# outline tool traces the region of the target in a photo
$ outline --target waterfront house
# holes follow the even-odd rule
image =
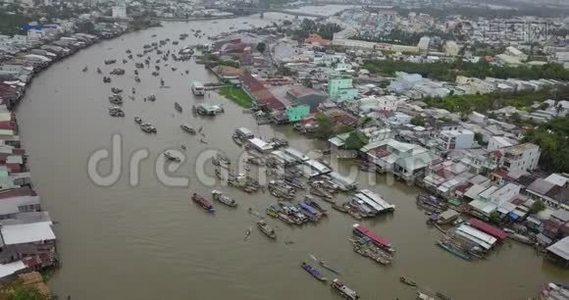
[[[545,178],[537,178],[525,189],[525,193],[532,199],[541,201],[545,204],[553,208],[562,208],[569,211],[569,188],[567,182],[567,178],[558,174],[553,174]]]
[[[518,196],[521,188],[519,185],[512,183],[507,183],[500,186],[492,185],[484,189],[478,188],[478,195],[473,195],[474,190],[466,192],[475,199],[468,203],[468,207],[473,215],[486,219],[503,204],[512,200]]]
[[[2,241],[0,256],[0,263],[7,263],[22,260],[31,268],[38,269],[45,267],[54,265],[56,263],[55,248],[55,242],[56,238],[52,228],[53,223],[46,212],[34,212],[32,213],[20,213],[15,218],[5,219],[0,222],[0,233]]]
[[[569,268],[569,237],[565,237],[547,248],[547,258],[553,261],[566,268]]]
[[[439,158],[428,150],[418,145],[400,142],[394,139],[390,138],[370,143],[359,150],[365,155],[368,161],[376,166],[379,172],[388,172],[392,173],[406,181],[414,181],[417,177],[422,177],[427,166]]]

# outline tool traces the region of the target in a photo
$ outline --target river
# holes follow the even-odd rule
[[[279,239],[271,242],[254,227],[250,240],[243,241],[245,230],[254,225],[256,218],[246,212],[250,206],[260,211],[277,199],[262,193],[250,195],[227,187],[219,187],[239,200],[240,206],[235,210],[218,206],[215,216],[206,214],[189,201],[190,190],[208,194],[212,187],[203,186],[195,178],[190,162],[176,173],[192,177],[187,188],[165,187],[154,175],[154,161],[164,149],[186,144],[191,158],[206,149],[221,149],[235,160],[241,151],[230,138],[234,128],[244,125],[264,137],[278,136],[288,138],[292,145],[302,150],[312,149],[315,143],[284,127],[257,126],[253,119],[240,108],[212,92],[203,100],[194,98],[189,89],[191,80],[210,81],[214,78],[200,65],[189,62],[176,62],[177,73],[163,67],[161,75],[170,89],[159,88],[159,79],[150,75],[151,69],[141,70],[142,83],[133,82],[133,62],[124,65],[120,62],[128,48],[138,53],[144,44],[164,38],[176,39],[180,33],[190,33],[191,28],[203,30],[208,35],[218,34],[230,26],[241,27],[268,24],[285,16],[268,12],[262,20],[257,15],[235,19],[182,23],[165,23],[163,27],[130,34],[92,46],[55,65],[35,78],[17,112],[23,144],[29,153],[34,185],[42,197],[44,206],[58,223],[55,227],[62,264],[49,283],[54,292],[64,299],[67,295],[80,300],[105,299],[341,299],[328,286],[318,283],[298,267],[301,261],[312,262],[309,253],[317,255],[342,272],[341,278],[365,299],[414,299],[414,289],[399,283],[398,276],[405,274],[415,279],[421,287],[442,292],[456,299],[522,299],[535,293],[543,283],[566,275],[537,256],[531,248],[508,242],[485,260],[471,263],[462,261],[433,245],[441,234],[425,225],[426,216],[416,208],[414,199],[419,190],[400,183],[387,184],[385,177],[379,177],[376,184],[370,185],[362,173],[360,186],[369,188],[382,194],[398,207],[393,215],[365,221],[366,225],[392,241],[397,250],[393,266],[383,267],[354,253],[348,241],[354,219],[335,211],[326,219],[314,226],[294,227],[269,219],[270,224],[276,226]],[[117,183],[109,187],[96,186],[89,178],[87,171],[88,158],[96,150],[111,147],[111,137],[115,132],[123,137],[122,175]],[[112,118],[106,115],[111,86],[123,88],[128,95],[132,87],[136,87],[136,101],[125,99],[126,118]],[[130,187],[127,155],[138,149],[148,149],[152,155],[141,163],[140,182],[136,187]],[[193,118],[189,107],[201,101],[225,104],[225,113],[213,119]],[[178,126],[184,122],[203,127],[209,141],[206,145],[182,132]],[[104,84],[95,70],[99,66],[106,72],[117,66],[126,68],[126,76],[113,77],[112,85]],[[158,129],[158,135],[144,135],[133,121],[134,114],[153,122]],[[143,102],[141,96],[156,93],[157,102]],[[183,114],[176,113],[172,107],[175,100],[185,108]],[[182,45],[208,42],[191,36]],[[103,59],[119,58],[117,65],[104,66]],[[331,11],[329,7],[311,7],[302,11]],[[179,72],[188,68],[191,74],[182,76]],[[88,72],[80,72],[84,65],[90,66]],[[169,43],[170,49],[180,49]]]

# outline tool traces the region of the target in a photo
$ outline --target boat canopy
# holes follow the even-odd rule
[[[289,148],[284,149],[284,153],[285,153],[290,156],[293,157],[300,162],[303,162],[309,160],[309,157],[305,155],[301,152],[293,148],[289,147]]]
[[[238,136],[242,138],[246,138],[249,139],[254,137],[254,135],[252,131],[247,128],[243,127],[236,129],[235,132]]]
[[[354,224],[353,227],[354,231],[355,231],[369,238],[374,244],[387,248],[391,248],[392,245],[390,241],[378,235],[369,229],[365,226],[361,224]]]
[[[272,150],[273,148],[270,144],[259,138],[253,137],[255,138],[250,139],[249,141],[250,145],[260,152],[264,152]]]
[[[396,206],[386,201],[379,195],[367,189],[362,189],[364,190],[360,190],[358,194],[360,194],[364,197],[369,199],[384,208],[381,210],[394,210]]]

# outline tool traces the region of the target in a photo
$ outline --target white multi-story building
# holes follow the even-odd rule
[[[505,148],[513,146],[517,144],[517,142],[513,140],[506,137],[500,136],[493,136],[488,139],[488,143],[487,150],[491,151],[493,150]]]
[[[537,168],[541,152],[539,146],[531,143],[525,143],[519,145],[513,146],[504,150],[504,155],[501,164],[502,168],[513,174],[523,174],[528,172]]]
[[[446,151],[457,149],[468,149],[472,147],[474,140],[474,134],[471,130],[463,129],[459,129],[455,130],[444,130],[439,133],[437,141],[438,146],[441,150]]]
[[[116,6],[113,6],[113,18],[118,19],[125,19],[127,18],[126,11],[126,5],[122,4],[120,4]]]

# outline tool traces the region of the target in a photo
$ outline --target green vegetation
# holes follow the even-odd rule
[[[219,94],[233,101],[239,105],[245,108],[251,108],[253,104],[253,101],[245,91],[241,88],[233,86],[225,86],[219,90]]]
[[[259,43],[258,43],[256,47],[257,51],[261,52],[259,53],[264,53],[264,52],[266,49],[266,44],[262,42],[261,42]]]
[[[554,172],[569,172],[569,117],[562,118],[556,118],[528,132],[525,137],[525,141],[539,145],[541,149],[540,166],[547,171]]]
[[[407,45],[417,45],[421,37],[426,36],[434,37],[436,36],[446,40],[452,40],[453,36],[449,33],[447,33],[437,30],[430,31],[424,32],[409,32],[397,29],[392,31],[388,34],[379,36],[369,33],[365,32],[355,36],[353,39],[360,40],[375,42],[380,42],[391,43]]]
[[[414,117],[410,120],[410,122],[411,124],[417,126],[424,126],[425,124],[425,120],[423,116],[418,115]]]
[[[26,17],[22,14],[18,13],[12,13],[3,9],[0,9],[0,34],[9,35],[11,36],[17,34],[21,34],[21,27],[32,20]]]
[[[569,71],[559,64],[546,64],[542,66],[520,66],[516,67],[504,66],[495,66],[485,62],[471,63],[458,60],[452,63],[441,62],[429,63],[416,63],[403,61],[389,60],[383,61],[366,61],[363,67],[372,73],[379,74],[386,76],[394,76],[397,71],[401,71],[409,73],[417,73],[428,78],[445,81],[455,81],[458,75],[480,78],[491,77],[506,79],[511,78],[526,80],[533,80],[542,78],[546,79],[569,80]]]
[[[539,212],[545,209],[546,207],[544,203],[540,200],[536,200],[532,205],[530,209],[530,213],[534,214]]]
[[[326,114],[322,113],[317,113],[315,117],[316,123],[318,124],[318,128],[315,133],[316,137],[322,139],[327,139],[331,137],[333,133],[333,123],[332,121]]]
[[[333,38],[333,34],[342,30],[342,29],[338,24],[334,23],[318,23],[313,20],[304,18],[301,24],[299,29],[295,30],[290,33],[298,40],[304,40],[309,34],[314,33],[319,34],[322,38],[330,40]]]
[[[46,300],[49,298],[42,294],[35,288],[31,286],[24,285],[23,286],[19,279],[4,285],[0,288],[0,299],[11,300]]]
[[[351,150],[357,150],[361,148],[366,145],[369,141],[369,139],[362,133],[358,131],[352,131],[347,139],[346,138],[345,145],[346,149]]]
[[[478,144],[482,146],[486,146],[488,143],[483,140],[483,135],[479,132],[475,132],[474,135],[474,139]]]
[[[556,91],[552,90],[543,90],[530,92],[516,93],[496,93],[468,95],[458,96],[460,95],[452,95],[442,98],[432,98],[428,97],[423,100],[429,105],[438,108],[442,108],[454,112],[458,112],[464,114],[468,114],[473,111],[477,111],[483,113],[492,110],[507,106],[513,106],[517,108],[527,108],[535,102],[542,102],[548,99],[560,99],[569,96],[569,89],[565,87]]]

